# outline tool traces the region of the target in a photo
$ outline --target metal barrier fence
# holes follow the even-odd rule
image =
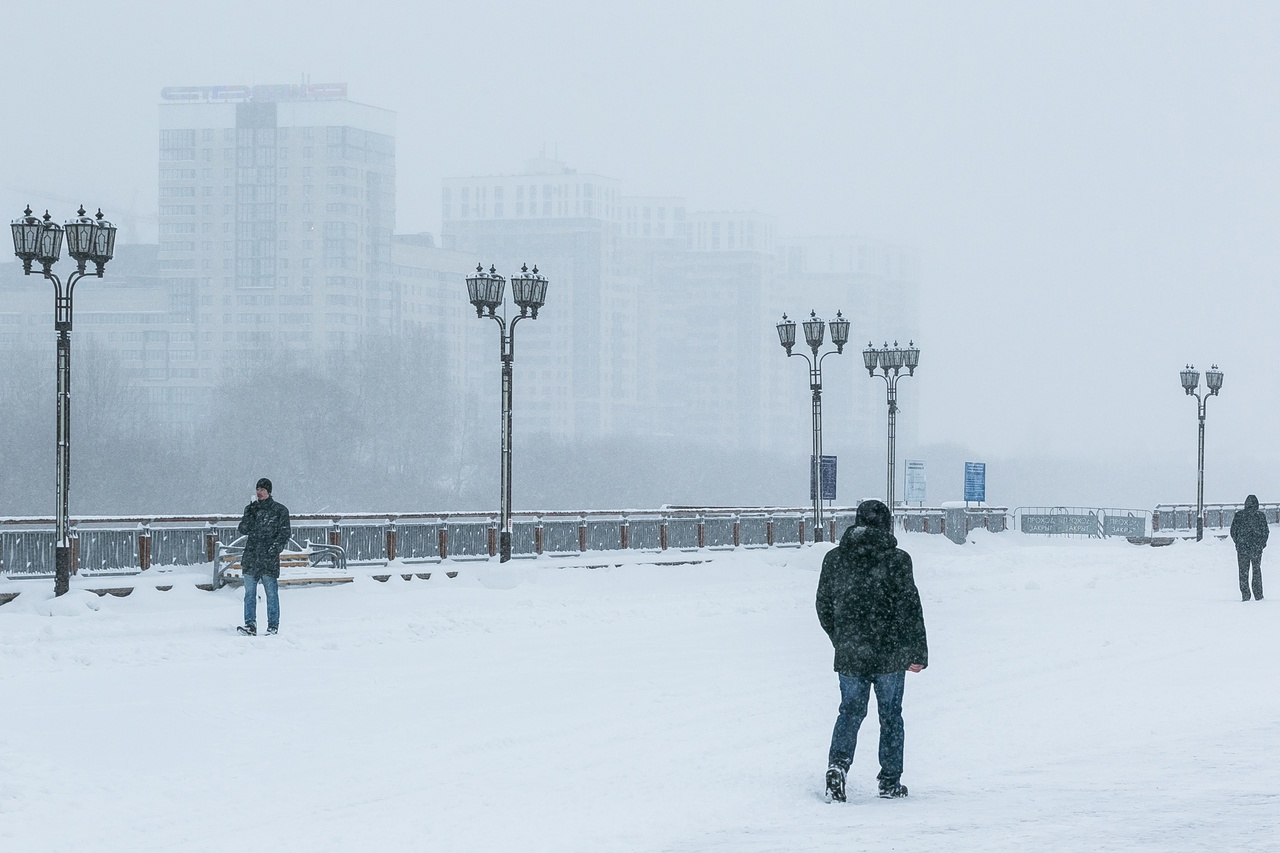
[[[518,557],[540,555],[567,556],[592,551],[617,550],[649,551],[781,547],[797,547],[815,540],[814,524],[804,508],[669,508],[642,511],[517,513],[513,520],[512,553]],[[384,564],[392,560],[419,562],[447,559],[491,559],[497,555],[497,514],[444,513],[391,515],[361,514],[333,516],[295,515],[292,520],[293,538],[300,543],[342,545],[351,563]],[[234,542],[239,516],[73,519],[71,529],[72,559],[76,571],[84,573],[136,573],[157,565],[199,565],[213,561],[218,545]],[[12,577],[52,576],[54,563],[53,519],[0,519],[0,574]],[[897,518],[904,531],[944,532],[943,509],[900,508]],[[823,524],[822,541],[838,540],[856,516],[852,507],[832,507]],[[973,511],[962,526],[1004,530],[1004,513],[985,508]]]
[[[1141,538],[1147,535],[1149,512],[1144,510],[1105,508],[1056,506],[1052,507],[1019,507],[1014,511],[1017,527],[1022,533],[1043,535],[1088,538],[1116,537]]]

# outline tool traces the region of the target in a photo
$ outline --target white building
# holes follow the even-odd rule
[[[308,351],[354,348],[365,335],[391,331],[397,311],[386,279],[395,220],[395,174],[394,113],[348,100],[345,83],[269,86],[170,87],[161,92],[159,150],[159,267],[176,291],[189,290],[195,303],[200,379],[211,382],[235,367],[235,354],[271,346]]]

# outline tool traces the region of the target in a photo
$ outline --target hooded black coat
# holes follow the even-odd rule
[[[1250,495],[1245,499],[1244,509],[1234,515],[1230,528],[1230,534],[1239,554],[1260,555],[1266,546],[1269,534],[1269,527],[1265,515],[1259,508],[1259,502],[1256,496]]]
[[[913,664],[928,666],[927,641],[919,592],[914,582],[911,556],[898,548],[886,507],[882,503],[883,518],[866,519],[873,523],[847,528],[838,546],[826,554],[818,584],[816,606],[819,622],[834,646],[834,670],[845,675],[867,675],[903,671]],[[859,506],[859,521],[865,520]]]
[[[247,537],[241,562],[243,572],[258,577],[266,576],[278,578],[280,574],[279,556],[288,544],[291,536],[291,526],[289,513],[286,507],[269,496],[264,500],[254,501],[247,505],[238,527],[238,533]]]

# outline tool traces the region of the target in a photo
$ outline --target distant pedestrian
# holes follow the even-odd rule
[[[280,574],[279,556],[291,539],[291,527],[288,509],[272,497],[272,482],[263,476],[256,484],[256,500],[247,505],[238,527],[238,533],[247,537],[241,559],[244,584],[244,625],[236,629],[240,634],[256,635],[257,585],[261,583],[266,594],[267,617],[267,634],[272,635],[278,633],[279,617],[278,579]]]
[[[1258,497],[1249,494],[1245,500],[1244,509],[1236,513],[1231,523],[1230,534],[1237,551],[1240,590],[1243,601],[1249,601],[1251,589],[1254,599],[1263,600],[1261,565],[1261,557],[1269,536],[1269,527],[1265,514],[1259,508]],[[1252,583],[1250,586],[1250,572],[1252,568]]]
[[[834,668],[839,678],[841,700],[829,750],[826,789],[828,800],[845,802],[845,778],[853,759],[860,726],[866,715],[870,691],[875,689],[880,725],[879,756],[879,796],[887,798],[907,797],[908,790],[900,781],[903,768],[904,738],[902,703],[906,671],[921,672],[928,664],[927,642],[921,604],[909,554],[898,548],[888,507],[876,499],[859,504],[854,526],[846,530],[838,546],[826,553],[817,589],[816,604],[818,619],[834,646]]]

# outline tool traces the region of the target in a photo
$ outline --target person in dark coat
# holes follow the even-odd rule
[[[238,527],[238,533],[247,537],[241,559],[244,582],[244,625],[237,629],[241,634],[256,635],[257,586],[260,582],[265,590],[267,605],[267,634],[277,634],[279,622],[278,580],[280,573],[280,555],[290,541],[291,527],[288,509],[272,497],[272,482],[263,476],[256,484],[256,500],[247,505]]]
[[[1262,550],[1266,547],[1269,534],[1269,529],[1265,514],[1259,509],[1258,497],[1249,494],[1245,500],[1244,509],[1236,513],[1231,523],[1230,534],[1237,551],[1240,589],[1243,601],[1250,601],[1250,571],[1252,567],[1252,596],[1258,600],[1263,600],[1261,565]]]
[[[902,702],[906,671],[920,672],[928,665],[928,650],[921,603],[909,554],[898,548],[888,507],[876,499],[859,504],[854,525],[846,530],[838,546],[826,553],[815,598],[818,617],[834,648],[834,669],[839,677],[841,700],[829,750],[826,786],[829,800],[845,801],[845,778],[854,756],[858,731],[866,715],[870,691],[875,690],[880,723],[879,770],[879,795],[888,798],[905,797],[908,789],[900,782],[903,766],[904,738]]]

